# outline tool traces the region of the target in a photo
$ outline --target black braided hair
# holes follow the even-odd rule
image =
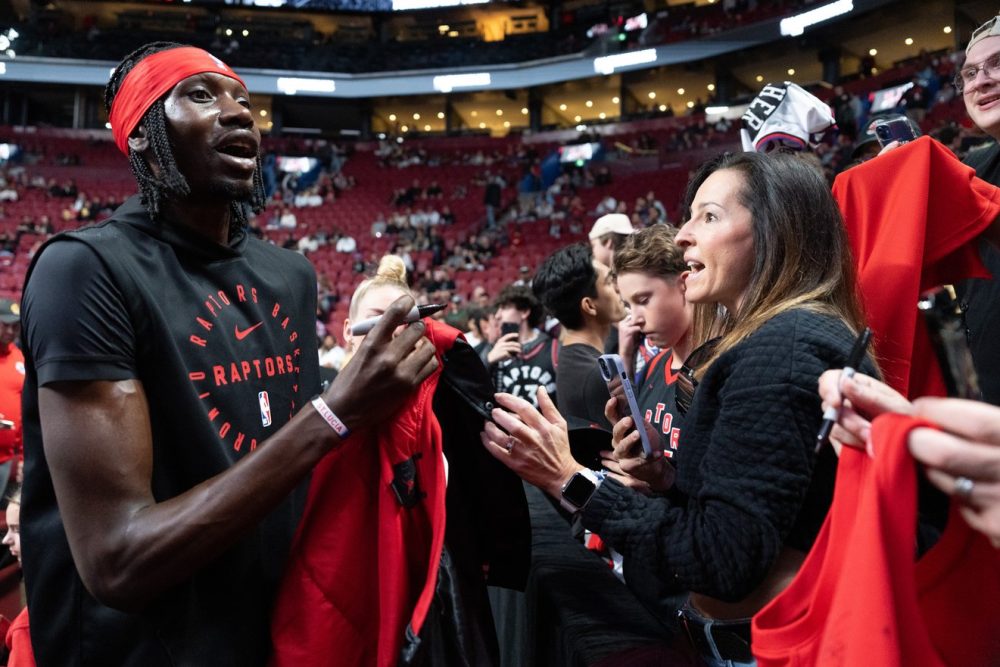
[[[144,127],[158,168],[159,176],[152,170],[143,155],[129,148],[128,159],[139,188],[142,201],[152,219],[157,220],[164,199],[182,197],[190,194],[190,186],[177,167],[172,144],[167,129],[164,101],[162,97],[152,104],[140,121]],[[126,56],[113,72],[105,90],[104,100],[107,113],[110,115],[112,104],[126,75],[145,57],[163,51],[184,46],[173,42],[153,42],[139,48]],[[253,179],[253,191],[249,200],[232,202],[232,212],[235,225],[231,225],[230,234],[234,233],[247,222],[247,206],[256,213],[264,209],[266,198],[262,175],[262,163],[258,154]]]

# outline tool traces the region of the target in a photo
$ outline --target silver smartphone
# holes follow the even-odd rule
[[[626,415],[630,415],[640,436],[641,444],[645,457],[650,459],[653,455],[653,451],[636,398],[632,384],[627,375],[622,358],[616,354],[607,354],[599,357],[598,362],[602,376],[607,384],[610,395],[616,399],[618,406],[618,414],[620,418]]]

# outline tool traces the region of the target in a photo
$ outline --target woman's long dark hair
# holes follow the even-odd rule
[[[725,154],[703,165],[689,183],[685,200],[688,218],[695,193],[710,175],[720,170],[733,170],[742,175],[744,181],[737,200],[751,212],[754,262],[747,290],[738,312],[730,313],[716,304],[698,304],[695,319],[696,340],[703,341],[722,335],[715,357],[756,331],[769,319],[792,308],[805,308],[837,316],[856,332],[864,328],[864,314],[857,291],[855,270],[841,213],[824,178],[815,167],[795,154],[777,152],[768,154],[754,153]]]

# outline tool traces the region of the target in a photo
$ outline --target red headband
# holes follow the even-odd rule
[[[125,77],[114,99],[109,116],[115,143],[124,154],[128,156],[128,138],[152,104],[181,81],[191,76],[207,72],[213,72],[237,80],[246,87],[242,79],[222,61],[202,49],[191,47],[178,47],[156,53],[146,57],[133,67]]]

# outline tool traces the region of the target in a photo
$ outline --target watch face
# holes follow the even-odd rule
[[[596,487],[595,483],[582,474],[576,473],[571,479],[562,494],[563,498],[577,508],[581,508],[588,502]]]

